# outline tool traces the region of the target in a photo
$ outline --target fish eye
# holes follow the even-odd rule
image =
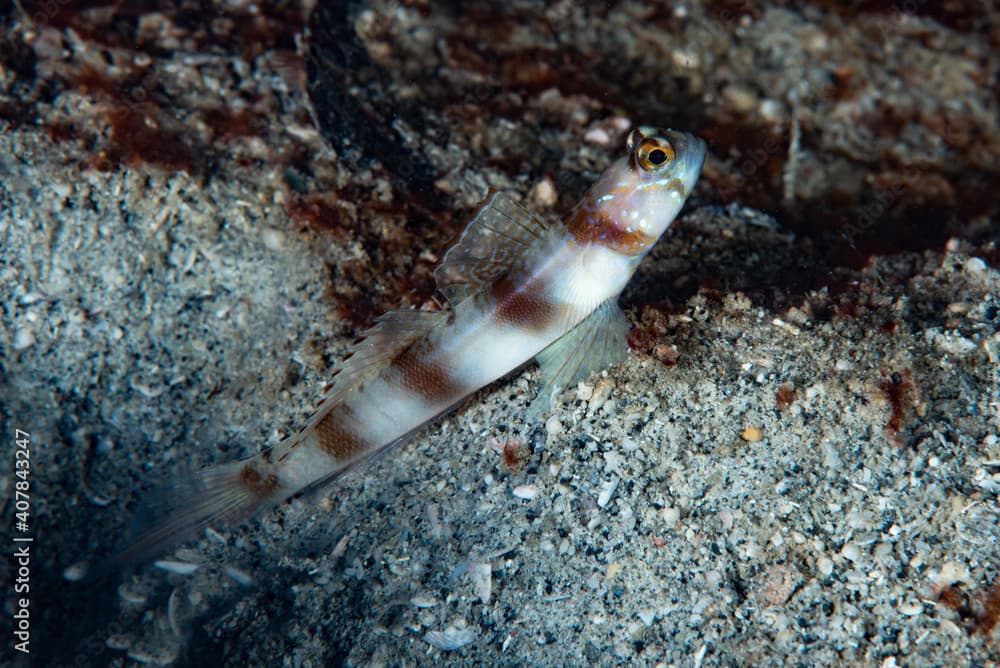
[[[639,145],[637,153],[637,161],[640,167],[646,171],[652,171],[672,162],[676,156],[673,146],[667,140],[660,138],[648,138]]]

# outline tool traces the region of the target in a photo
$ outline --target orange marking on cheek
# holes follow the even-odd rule
[[[567,225],[569,231],[577,242],[583,244],[592,243],[602,245],[621,253],[628,255],[637,255],[646,251],[655,240],[638,230],[629,231],[623,228],[613,219],[602,213],[589,211],[581,206],[569,219]]]

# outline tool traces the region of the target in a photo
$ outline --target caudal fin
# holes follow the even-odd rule
[[[132,521],[124,548],[94,569],[87,569],[86,579],[99,578],[142,563],[162,554],[172,547],[200,533],[209,526],[218,527],[229,526],[242,522],[260,510],[283,499],[280,482],[275,475],[262,472],[254,459],[208,468],[163,484],[156,488],[142,500]]]

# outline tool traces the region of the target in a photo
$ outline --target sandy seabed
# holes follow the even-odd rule
[[[204,26],[168,7],[140,16],[5,10],[0,65],[0,403],[5,453],[14,452],[16,429],[31,434],[31,666],[787,665],[988,666],[999,661],[1000,578],[1000,278],[996,253],[997,109],[987,89],[998,70],[996,17],[886,11],[840,15],[816,3],[799,12],[766,4],[696,3],[655,12],[639,2],[598,9],[534,7],[509,14],[387,2],[350,5],[345,27],[361,47],[337,61],[359,79],[332,111],[314,89],[311,114],[305,91],[315,79],[295,51],[307,8],[278,4],[251,20],[244,8],[215,6]],[[301,426],[352,339],[382,309],[426,302],[434,263],[488,187],[509,189],[553,221],[618,152],[630,121],[682,125],[707,136],[712,154],[684,215],[644,262],[621,300],[634,328],[628,361],[565,393],[559,406],[539,421],[526,417],[538,383],[532,366],[486,389],[402,448],[331,489],[293,501],[242,527],[220,530],[109,583],[72,583],[62,577],[66,567],[110,554],[143,489],[185,471],[255,453]],[[15,466],[12,454],[0,468],[5,527],[15,527]],[[17,608],[15,561],[5,563],[4,615]],[[520,446],[525,461],[512,469],[497,448]],[[5,639],[4,661],[25,661]],[[384,126],[387,100],[400,104]]]

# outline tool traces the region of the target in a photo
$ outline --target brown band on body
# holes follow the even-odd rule
[[[274,474],[263,475],[257,467],[256,463],[250,462],[241,468],[239,473],[240,479],[250,490],[257,498],[262,499],[268,497],[280,486],[280,482]]]
[[[390,367],[397,374],[396,378],[402,387],[415,393],[432,402],[456,398],[462,392],[462,388],[457,385],[446,367],[440,359],[430,359],[429,353],[433,348],[433,344],[430,340],[422,339],[403,349],[392,361]]]
[[[531,330],[543,330],[553,322],[558,316],[559,307],[549,300],[543,283],[537,280],[519,281],[509,275],[505,275],[491,285],[491,295],[494,299],[495,316],[498,323],[516,326]]]
[[[319,449],[336,460],[350,460],[368,448],[368,444],[348,426],[353,420],[350,407],[345,404],[341,404],[331,411],[318,422],[315,427]]]

